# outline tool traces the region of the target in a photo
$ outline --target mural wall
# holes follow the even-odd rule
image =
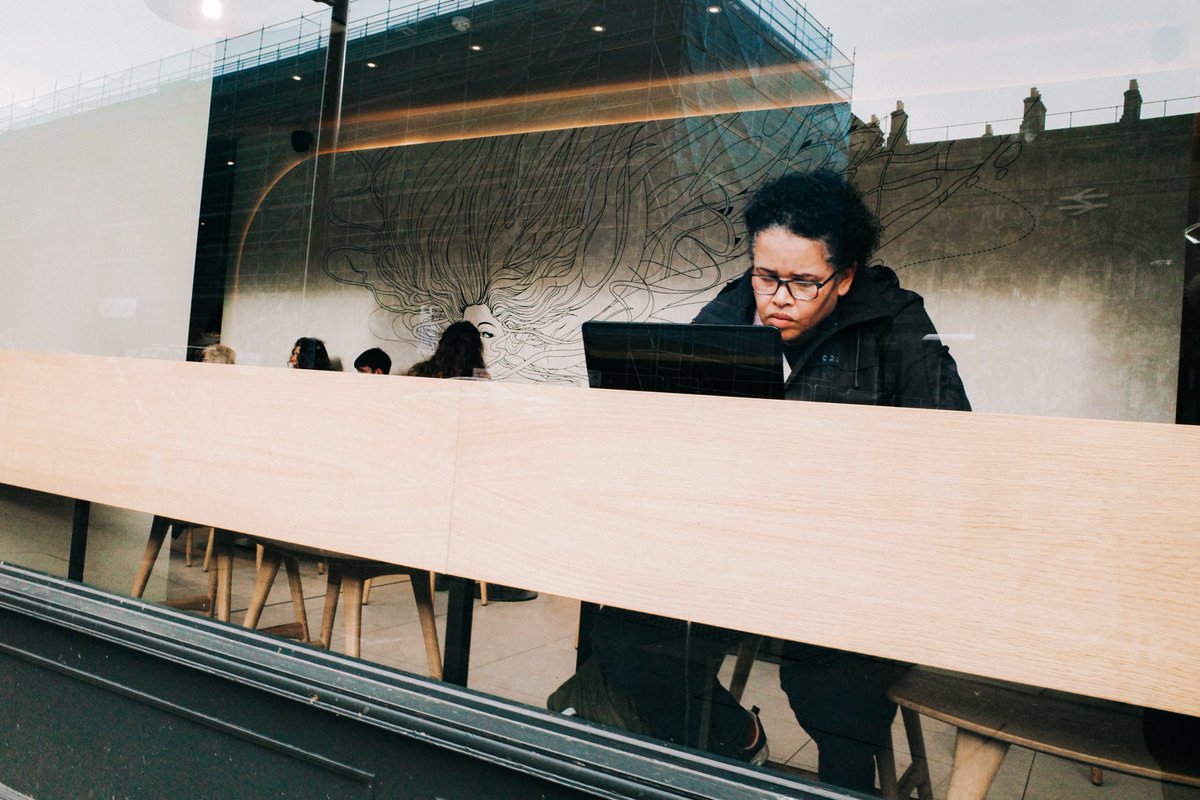
[[[358,351],[383,346],[400,372],[430,350],[441,329],[458,318],[474,321],[485,335],[492,376],[501,380],[585,383],[579,325],[589,318],[687,322],[718,289],[748,266],[739,216],[748,193],[774,174],[828,164],[847,166],[886,224],[878,260],[893,266],[906,286],[920,292],[957,360],[976,410],[1167,422],[1174,421],[1190,125],[1187,117],[921,145],[883,142],[876,129],[862,125],[850,136],[844,106],[828,105],[582,128],[363,151],[339,157],[330,243],[318,269],[304,268],[303,238],[280,232],[304,230],[305,170],[296,170],[276,186],[255,219],[227,309],[224,336],[249,363],[282,364],[298,335],[321,336],[347,369]]]

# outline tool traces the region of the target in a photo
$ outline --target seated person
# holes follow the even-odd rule
[[[414,365],[405,373],[410,376],[441,378],[487,378],[481,334],[474,324],[464,320],[452,324],[443,332],[433,355],[429,358]],[[488,601],[515,602],[531,600],[539,597],[536,592],[492,583],[488,583]],[[440,591],[447,587],[444,580],[440,574],[435,580],[435,588]],[[478,582],[475,588],[477,598],[482,594]]]
[[[391,358],[381,349],[376,347],[366,350],[355,359],[354,366],[356,372],[364,374],[377,374],[386,375],[390,373],[391,365]]]
[[[203,350],[201,360],[205,363],[236,364],[236,355],[233,348],[223,344],[214,344],[207,347]]]
[[[787,175],[763,185],[744,211],[751,265],[744,275],[731,282],[694,318],[695,323],[769,325],[780,330],[789,372],[784,388],[786,399],[970,410],[954,360],[940,341],[919,295],[901,288],[894,272],[885,266],[867,266],[879,239],[879,226],[858,191],[832,170]],[[696,652],[722,653],[736,638],[736,634],[602,608],[593,631],[593,655],[609,684],[629,697],[652,735],[694,745],[698,697],[712,697],[708,750],[755,761],[757,718],[737,705],[716,679],[720,658],[690,658]],[[885,692],[907,665],[806,644],[785,643],[779,679],[799,722],[818,744],[820,780],[870,794],[874,790],[874,754],[888,743],[896,708]],[[789,472],[781,465],[778,486],[816,485],[830,477]],[[795,507],[819,513],[819,507],[797,502]]]
[[[302,337],[295,342],[288,364],[289,368],[313,370],[328,371],[334,370],[324,342],[319,339],[308,337]]]

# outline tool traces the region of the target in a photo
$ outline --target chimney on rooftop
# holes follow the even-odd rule
[[[1020,130],[1026,140],[1030,141],[1038,134],[1045,130],[1046,108],[1043,103],[1040,93],[1036,87],[1031,87],[1030,94],[1024,101],[1024,112]]]
[[[1131,79],[1129,82],[1129,87],[1124,93],[1124,106],[1123,113],[1120,120],[1121,123],[1131,123],[1139,120],[1142,103],[1142,98],[1139,88],[1137,79]]]
[[[890,118],[891,122],[886,144],[888,148],[893,148],[899,145],[907,145],[909,142],[907,132],[908,116],[904,109],[903,101],[896,101],[896,110],[891,113]]]

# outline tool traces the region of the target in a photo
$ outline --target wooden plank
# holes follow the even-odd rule
[[[188,520],[203,524],[371,558],[402,554],[410,565],[444,572],[456,433],[458,382],[411,379],[399,393],[395,382],[346,374],[0,350],[0,482]]]
[[[0,351],[0,481],[356,555],[1023,683],[1200,715],[1200,603],[1195,594],[1200,550],[1194,531],[1200,515],[1200,429],[1160,425],[598,391],[561,387],[394,378]]]
[[[1200,619],[1194,593],[1200,560],[1200,482],[1192,465],[1200,447],[1200,430],[1161,425],[514,386],[465,386],[450,569],[478,578],[746,630],[1133,703],[1200,713]]]

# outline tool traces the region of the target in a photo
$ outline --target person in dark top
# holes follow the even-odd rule
[[[412,366],[407,372],[408,376],[443,378],[462,378],[479,377],[486,373],[483,352],[482,338],[478,329],[470,322],[465,320],[454,323],[447,327],[440,338],[434,353],[431,357]]]
[[[287,365],[291,368],[326,371],[331,371],[333,367],[324,342],[319,339],[308,337],[301,337],[295,343]]]
[[[391,358],[381,349],[376,347],[366,350],[355,359],[354,366],[356,372],[364,374],[374,374],[389,375],[391,368]]]
[[[879,225],[857,190],[838,173],[824,170],[786,175],[762,186],[744,211],[752,265],[702,308],[693,323],[769,325],[779,329],[784,344],[785,398],[797,400],[971,410],[956,365],[924,309],[920,295],[902,288],[892,269],[868,264],[879,241]],[[608,685],[630,697],[645,728],[658,737],[690,744],[703,740],[697,728],[701,698],[709,698],[710,726],[705,738],[710,751],[757,763],[766,754],[758,739],[765,736],[756,715],[743,709],[716,679],[721,657],[739,634],[605,607],[595,616],[592,653]],[[801,643],[783,643],[780,682],[799,722],[818,744],[820,780],[865,793],[874,791],[875,753],[890,744],[890,729],[896,710],[885,691],[908,665]]]

